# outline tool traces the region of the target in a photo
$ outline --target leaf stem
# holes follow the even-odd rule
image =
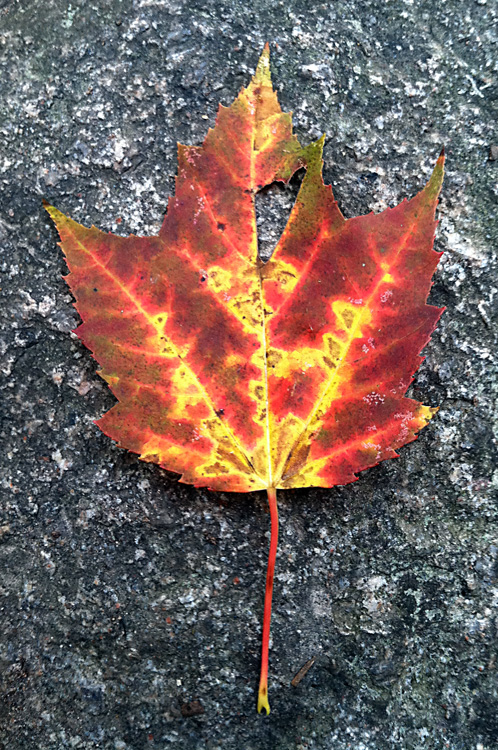
[[[270,546],[267,567],[262,639],[261,667],[257,709],[260,714],[264,708],[267,715],[271,712],[268,700],[268,667],[269,645],[270,627],[274,573],[278,539],[278,514],[276,492],[276,488],[268,488],[267,493],[270,512],[271,529]]]

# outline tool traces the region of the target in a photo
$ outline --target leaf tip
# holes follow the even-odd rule
[[[270,47],[267,41],[258,61],[254,77],[254,81],[260,83],[266,81],[270,81]]]
[[[437,199],[442,186],[444,175],[445,151],[443,147],[435,165],[431,176],[425,188],[426,193],[430,199]]]
[[[66,218],[59,210],[44,199],[42,199],[42,204],[45,209],[48,213],[56,225],[57,227],[57,221]]]
[[[445,157],[445,147],[443,146],[438,157],[434,171],[439,171],[441,174],[441,180],[444,173]]]
[[[56,211],[55,207],[50,204],[44,197],[42,200],[42,204],[44,208],[48,213],[51,217],[53,219],[54,212]]]

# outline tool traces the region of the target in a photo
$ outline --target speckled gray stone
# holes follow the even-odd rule
[[[9,0],[0,3],[0,84],[1,412],[0,745],[1,750],[141,750],[174,746],[180,750],[331,750],[491,750],[498,747],[497,642],[498,617],[497,408],[497,161],[489,158],[497,138],[497,7],[491,0],[337,0],[333,3],[300,1],[90,0],[83,2]],[[125,234],[157,232],[174,182],[176,141],[198,144],[213,124],[218,102],[228,104],[249,78],[265,40],[271,41],[273,76],[284,108],[294,110],[295,129],[303,144],[327,132],[325,173],[346,216],[380,210],[414,194],[424,183],[444,143],[448,156],[436,245],[444,254],[430,299],[447,307],[412,389],[414,397],[441,408],[420,439],[346,488],[281,493],[281,542],[277,565],[271,652],[270,718],[255,714],[262,606],[269,523],[264,496],[214,494],[178,484],[164,472],[115,447],[92,423],[113,403],[90,355],[70,331],[77,323],[54,230],[40,205],[43,196],[82,223]],[[266,189],[257,201],[263,252],[270,252],[297,193],[295,184]],[[294,675],[313,656],[317,661],[296,688],[289,685]]]

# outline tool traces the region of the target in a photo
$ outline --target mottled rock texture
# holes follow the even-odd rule
[[[151,0],[45,0],[0,1],[0,94],[1,408],[0,747],[4,750],[143,750],[147,748],[277,750],[389,750],[489,750],[498,747],[497,642],[498,615],[497,322],[497,7],[491,0],[338,0],[332,3]],[[79,321],[62,275],[64,267],[55,232],[40,204],[43,196],[80,222],[124,234],[157,232],[174,182],[177,142],[198,144],[214,121],[218,102],[229,103],[250,75],[265,41],[271,42],[273,74],[283,107],[294,110],[296,131],[303,144],[327,132],[325,174],[347,216],[379,210],[415,193],[424,183],[443,143],[448,156],[436,248],[444,252],[430,301],[447,307],[412,389],[415,397],[441,410],[417,441],[346,488],[280,493],[281,535],[274,606],[269,719],[255,714],[268,518],[264,496],[216,494],[177,484],[172,477],[115,447],[92,422],[114,403],[88,351],[69,333]],[[265,190],[257,201],[263,253],[270,252],[296,195],[297,183]],[[317,660],[296,688],[289,684],[294,675],[313,656]]]

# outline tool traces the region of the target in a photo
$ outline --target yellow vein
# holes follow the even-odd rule
[[[266,428],[266,445],[268,461],[268,472],[269,488],[273,487],[272,467],[271,446],[269,411],[269,399],[268,376],[268,359],[266,334],[265,325],[266,327],[265,314],[261,268],[258,269],[260,296],[260,300],[262,315],[262,338],[264,357],[264,376],[265,394]]]
[[[374,433],[364,434],[360,437],[349,441],[333,450],[324,457],[317,458],[307,462],[306,467],[308,469],[315,464],[317,470],[332,458],[343,453],[347,453],[352,448],[363,443],[371,443],[372,447],[377,445],[371,441],[380,439],[381,441],[392,429],[392,424]],[[424,425],[417,425],[410,428],[414,436],[420,431]],[[421,419],[417,414],[413,414],[408,423],[417,422]],[[285,475],[285,481],[299,473],[300,469]],[[362,468],[352,472],[357,477],[356,471],[362,471],[369,466]],[[404,446],[397,445],[393,450],[395,451]],[[381,444],[380,449],[383,450],[385,449]],[[396,455],[390,458],[398,457],[398,453]],[[426,425],[428,420],[424,420]]]
[[[256,109],[255,107],[252,123],[250,158],[250,183],[252,199],[253,215],[253,243],[255,243],[255,257],[258,264],[258,274],[260,294],[261,315],[262,329],[262,338],[264,369],[265,408],[266,418],[266,446],[268,469],[268,488],[273,487],[273,478],[272,467],[269,404],[268,369],[268,358],[266,334],[266,327],[265,312],[261,268],[259,261],[257,243],[257,232],[255,198],[254,190],[255,180],[255,162],[256,158],[255,143],[256,115]]]
[[[176,355],[180,361],[191,374],[196,382],[205,399],[206,403],[222,426],[232,443],[240,452],[243,458],[253,470],[257,474],[249,458],[236,439],[232,432],[216,412],[214,405],[199,378],[180,355],[177,348],[173,342],[170,343],[175,350]],[[142,306],[137,298],[132,295],[125,285],[120,282],[118,278],[111,273],[104,264],[99,261],[80,241],[73,233],[73,238],[82,251],[91,257],[94,263],[103,270],[103,271],[130,300],[153,328],[158,331],[153,319]]]
[[[310,425],[332,387],[336,384],[340,370],[344,365],[356,333],[362,324],[365,316],[365,311],[370,311],[370,305],[379,288],[383,282],[383,277],[377,283],[368,298],[355,324],[351,329],[349,340],[339,363],[325,387],[320,398],[319,398],[311,412],[305,424],[301,433],[293,444],[289,452],[283,468],[282,475],[284,473],[286,465],[295,448],[299,445],[308,431]],[[398,250],[389,267],[389,272],[393,268],[401,252],[405,247],[412,230],[411,225],[400,241]],[[379,269],[385,273],[386,269]]]

